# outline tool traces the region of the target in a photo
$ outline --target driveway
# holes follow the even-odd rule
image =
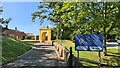
[[[21,67],[24,68],[22,67],[29,68],[37,68],[35,67],[40,68],[45,68],[42,66],[59,66],[59,64],[58,60],[59,60],[55,51],[52,45],[46,45],[34,44],[34,45],[33,49],[26,53],[20,57],[19,57],[15,60],[3,66],[2,68],[14,68],[12,67],[17,68]]]

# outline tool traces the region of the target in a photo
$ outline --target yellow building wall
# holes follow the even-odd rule
[[[51,29],[40,29],[39,32],[39,40],[40,42],[51,42]],[[47,37],[47,41],[46,40],[46,33],[48,36]]]

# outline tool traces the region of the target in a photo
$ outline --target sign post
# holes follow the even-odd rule
[[[98,55],[98,61],[100,67],[101,64],[101,55],[99,50]]]
[[[80,56],[79,58],[79,51],[77,51],[77,56],[79,61]]]

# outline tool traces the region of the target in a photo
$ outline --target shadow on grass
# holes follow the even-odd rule
[[[108,52],[107,56],[109,56],[120,57],[120,53],[116,53]]]
[[[71,62],[70,58],[68,59],[67,64],[68,68],[70,65],[70,68],[76,68],[83,67],[83,66],[79,61],[77,57],[73,56],[72,67],[71,66]]]
[[[79,59],[76,57],[74,57],[74,64],[76,67],[80,66],[78,67],[83,67],[82,63],[80,63]]]
[[[118,53],[108,52],[107,56],[110,58],[105,58],[102,60],[106,62],[108,66],[114,66],[112,67],[117,66],[118,67],[119,66],[120,68],[120,53]]]
[[[120,67],[120,61],[119,57],[113,57],[109,58],[104,58],[103,61],[108,64],[106,65],[108,66],[117,67],[115,66],[119,67],[118,66]]]
[[[93,67],[97,68],[99,68],[102,67],[98,65],[100,64],[96,61],[90,60],[85,58],[81,58],[79,59],[76,57],[75,56],[76,61],[74,62],[78,62],[74,64],[76,64],[76,68],[95,68]],[[87,66],[83,65],[82,61],[83,62],[88,63],[88,66],[86,65]],[[93,64],[95,65],[90,65]],[[104,66],[105,66],[105,65],[104,64]]]
[[[89,63],[98,65],[98,62],[96,61],[90,60],[85,58],[81,58],[81,62],[82,61]]]
[[[99,63],[96,61],[91,60],[84,58],[80,58],[80,60],[76,57],[72,58],[74,59],[73,62],[73,68],[91,68],[95,67],[95,68],[108,67],[119,67],[120,65],[119,60],[120,62],[119,55],[118,57],[114,57],[109,59],[109,61],[107,65],[102,63],[101,64],[100,66]],[[87,64],[85,67],[82,62],[88,63],[88,67]],[[70,60],[69,59],[69,61],[70,61]],[[92,65],[93,64],[95,65]]]
[[[90,60],[85,58],[82,58],[78,59],[77,57],[73,57],[73,68],[91,68],[95,67],[99,68],[101,66],[99,66],[97,61]],[[89,66],[84,66],[83,63],[80,62],[85,62],[89,64],[89,63],[92,64],[96,64],[96,66],[88,65]],[[70,63],[70,60],[68,60],[68,64]],[[69,66],[70,65],[68,65],[68,66]]]

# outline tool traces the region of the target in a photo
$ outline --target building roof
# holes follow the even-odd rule
[[[45,27],[40,28],[43,29],[48,29],[48,28],[44,26]]]
[[[7,30],[3,31],[3,35],[14,34],[16,36],[27,36],[25,33],[17,30],[18,31],[10,29],[5,29]]]
[[[39,30],[50,30],[50,28],[48,28],[44,26],[45,27],[43,27]]]
[[[35,36],[31,33],[26,33],[27,36]]]

